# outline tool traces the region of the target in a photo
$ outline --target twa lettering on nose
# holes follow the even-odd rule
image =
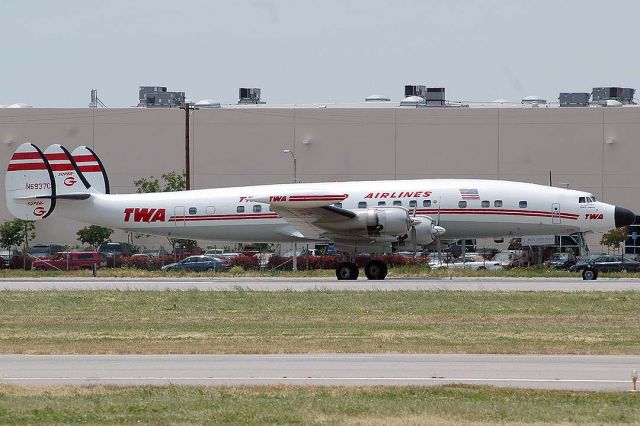
[[[585,219],[588,220],[602,220],[604,219],[604,215],[602,213],[596,214],[592,213],[588,213],[585,215]]]
[[[163,208],[155,209],[157,208],[124,208],[124,222],[164,222],[166,215],[166,210]]]

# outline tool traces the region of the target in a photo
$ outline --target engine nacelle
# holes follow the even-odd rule
[[[411,225],[411,219],[408,211],[402,208],[371,208],[366,211],[366,228],[369,235],[374,236],[384,235],[391,236],[403,236],[407,234]]]
[[[434,222],[432,218],[425,216],[416,216],[416,220],[420,222],[419,224],[415,225],[415,243],[419,245],[426,245],[431,244],[434,240],[436,236],[434,230]]]
[[[340,232],[347,232],[361,235],[365,234],[370,237],[402,237],[408,235],[412,223],[409,212],[405,209],[401,207],[382,207],[380,208],[372,208],[364,210],[355,210],[356,217],[350,220],[345,221],[329,222],[322,223],[322,227]]]

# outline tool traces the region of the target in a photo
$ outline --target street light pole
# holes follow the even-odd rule
[[[283,153],[287,153],[291,155],[293,162],[293,184],[297,183],[297,160],[293,151],[289,149],[285,149],[284,148]],[[297,271],[297,244],[295,241],[293,244],[293,250],[292,267],[293,271]]]

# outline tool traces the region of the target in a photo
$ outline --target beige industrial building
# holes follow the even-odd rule
[[[290,182],[293,178],[292,157],[282,149],[294,151],[297,162],[297,177],[300,182],[429,178],[446,177],[501,179],[547,184],[551,170],[554,185],[590,191],[603,201],[640,211],[640,108],[634,106],[614,107],[530,107],[502,104],[461,107],[409,107],[389,102],[368,102],[363,104],[294,106],[242,105],[199,109],[191,114],[191,146],[192,188],[202,188]],[[184,111],[177,108],[78,109],[4,108],[0,111],[0,168],[3,181],[9,158],[17,146],[28,141],[44,149],[51,143],[61,143],[70,149],[87,144],[100,156],[107,170],[114,193],[134,192],[133,180],[184,169]],[[77,245],[76,230],[84,225],[54,217],[37,224],[37,241]],[[136,243],[149,246],[167,245],[163,239],[142,238]],[[0,221],[10,219],[1,191]],[[599,236],[588,237],[592,249],[598,249]],[[113,240],[126,241],[125,233],[115,233]]]

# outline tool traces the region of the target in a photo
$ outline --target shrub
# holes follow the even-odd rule
[[[242,268],[242,270],[259,270],[260,268],[259,259],[255,256],[240,255],[227,259],[227,263],[233,268],[237,266]]]
[[[245,270],[242,266],[236,265],[234,267],[233,265],[229,271],[230,274],[235,275],[242,275],[245,271]]]

